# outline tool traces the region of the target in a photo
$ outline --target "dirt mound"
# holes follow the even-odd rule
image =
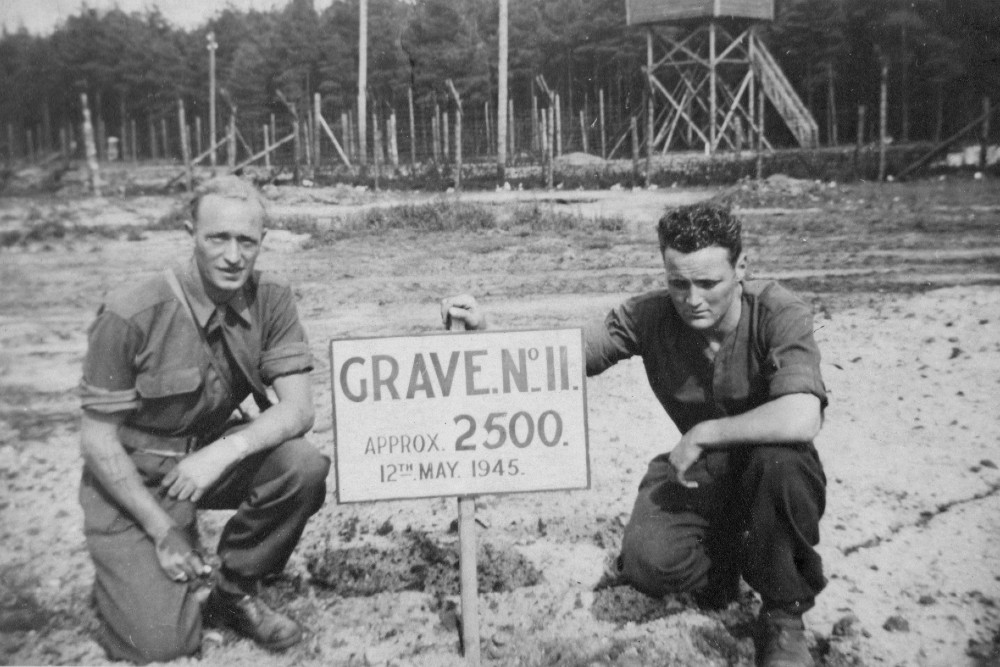
[[[314,584],[345,597],[368,596],[383,592],[424,591],[437,597],[459,594],[459,554],[457,542],[438,542],[424,532],[407,530],[393,540],[390,546],[381,548],[369,545],[339,549],[327,548],[308,557],[306,563]],[[496,546],[487,542],[479,545],[477,556],[479,593],[504,592],[539,583],[542,578],[541,572],[522,555],[510,548]]]

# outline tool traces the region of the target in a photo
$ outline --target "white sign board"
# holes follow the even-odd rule
[[[330,346],[337,496],[340,503],[395,499],[589,488],[590,477],[582,329],[452,333],[398,337],[332,340]]]

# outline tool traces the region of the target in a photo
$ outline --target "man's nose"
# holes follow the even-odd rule
[[[226,261],[232,263],[237,263],[240,259],[239,245],[236,239],[231,239],[226,244],[223,252],[223,256]]]

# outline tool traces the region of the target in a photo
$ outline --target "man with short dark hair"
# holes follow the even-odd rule
[[[747,258],[742,246],[741,225],[727,207],[707,202],[673,209],[659,220],[658,231],[667,287],[629,299],[584,331],[587,373],[594,376],[627,357],[641,356],[653,392],[682,434],[669,452],[653,458],[642,480],[617,561],[617,574],[638,590],[657,597],[670,593],[691,592],[704,605],[721,608],[737,598],[741,576],[762,597],[763,666],[813,665],[801,619],[825,584],[820,557],[814,549],[819,540],[819,521],[825,506],[825,476],[812,441],[819,431],[827,398],[820,372],[810,307],[774,282],[745,281]],[[441,315],[464,322],[469,329],[485,328],[486,320],[471,296],[444,299]]]
[[[271,650],[283,650],[299,641],[303,632],[295,621],[268,608],[258,596],[261,579],[283,570],[309,518],[324,503],[329,460],[301,437],[312,427],[314,416],[309,374],[313,362],[289,286],[253,269],[265,234],[266,206],[255,187],[235,177],[224,177],[204,183],[191,202],[192,220],[186,224],[194,245],[191,262],[111,293],[106,299],[90,329],[81,385],[82,408],[81,441],[85,464],[80,493],[87,545],[96,567],[95,598],[101,622],[98,640],[112,658],[142,663],[169,660],[199,651],[202,621],[233,628]],[[217,550],[221,563],[203,611],[191,583],[212,573],[198,546],[196,512],[198,508],[237,510],[224,527]],[[239,405],[252,394],[262,412],[255,420],[245,419]]]

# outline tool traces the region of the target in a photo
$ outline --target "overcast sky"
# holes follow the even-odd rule
[[[168,21],[181,28],[190,28],[198,25],[228,6],[240,9],[258,9],[263,10],[284,6],[288,0],[87,0],[86,6],[105,10],[116,6],[127,12],[142,12],[157,5]],[[37,34],[48,34],[60,22],[72,15],[78,14],[83,4],[82,0],[0,0],[0,25],[5,26],[8,31],[17,31],[22,25],[30,32]],[[332,0],[313,0],[318,11],[330,4]]]

